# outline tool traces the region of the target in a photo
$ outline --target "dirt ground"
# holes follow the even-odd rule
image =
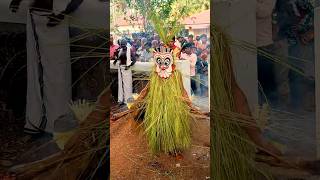
[[[142,180],[146,179],[150,180],[155,179],[159,180],[166,179],[210,179],[210,132],[209,134],[210,125],[209,120],[200,120],[192,123],[193,130],[192,131],[192,147],[183,153],[183,159],[164,154],[160,154],[156,156],[152,156],[148,149],[146,140],[139,125],[132,120],[124,119],[110,123],[110,165],[111,174],[110,179],[114,180],[127,179],[125,180],[138,179]]]
[[[5,171],[11,166],[12,166],[17,159],[16,158],[30,147],[29,141],[29,137],[24,135],[23,132],[23,127],[24,123],[23,120],[19,120],[15,118],[7,118],[1,117],[0,120],[0,174]]]

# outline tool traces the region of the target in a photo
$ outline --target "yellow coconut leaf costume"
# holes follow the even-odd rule
[[[161,152],[170,153],[177,153],[189,147],[191,142],[190,117],[190,109],[184,97],[184,89],[181,72],[174,68],[172,51],[167,48],[164,48],[155,53],[156,71],[151,73],[149,91],[145,99],[146,106],[145,107],[145,114],[143,122],[145,128],[145,132],[148,140],[151,151],[155,153]],[[166,72],[168,69],[172,70],[170,73]]]
[[[192,116],[192,114],[196,112],[200,114],[193,106],[184,88],[181,73],[176,67],[176,58],[173,51],[169,46],[169,44],[173,37],[181,30],[181,26],[176,22],[167,23],[156,15],[149,15],[150,19],[153,24],[155,29],[164,45],[154,50],[154,67],[150,75],[150,80],[146,87],[141,92],[138,97],[127,112],[115,114],[111,119],[116,120],[123,117],[128,114],[142,124],[151,153],[156,154],[161,152],[173,154],[177,154],[190,147],[191,143],[191,132],[190,123]]]

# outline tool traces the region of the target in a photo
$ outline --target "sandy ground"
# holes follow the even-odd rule
[[[209,131],[210,121],[200,120],[192,124],[193,130],[192,147],[183,154],[183,159],[179,159],[165,154],[161,154],[157,156],[152,156],[148,150],[146,140],[135,122],[130,120],[120,120],[115,122],[111,122],[110,132],[111,144],[110,148],[111,154],[110,160],[111,164],[111,179],[137,179],[141,180],[148,179],[193,179],[206,179],[210,178],[210,163],[209,148],[210,144]],[[270,125],[277,128],[272,131],[267,133],[268,136],[286,146],[286,155],[290,157],[298,159],[302,157],[308,159],[314,155],[315,137],[314,116],[309,113],[298,116],[297,114],[281,113],[277,112],[276,114],[272,114]],[[16,159],[17,155],[26,150],[29,146],[28,139],[23,136],[22,130],[23,122],[12,119],[5,121],[1,121],[3,129],[0,129],[0,141],[2,145],[0,148],[0,173],[8,168]],[[276,167],[272,167],[262,164],[265,168],[269,170],[277,177],[276,180],[320,180],[320,176],[316,176],[304,171]],[[204,105],[200,108],[205,111],[207,102],[205,98],[200,98],[196,97],[193,102],[199,106]]]
[[[111,122],[110,131],[110,150],[111,154],[110,158],[111,172],[111,179],[124,179],[128,180],[133,179],[181,179],[208,179],[210,175],[210,160],[209,153],[210,139],[209,132],[210,124],[208,120],[200,120],[193,123],[192,138],[192,147],[183,153],[183,158],[181,159],[165,154],[160,154],[157,156],[152,156],[147,147],[147,141],[143,135],[140,127],[132,120],[123,119],[115,122]]]
[[[29,141],[29,137],[25,136],[23,133],[23,127],[24,123],[23,120],[19,120],[15,118],[0,117],[0,173],[7,170],[16,161],[17,156],[27,150],[30,146]]]
[[[268,127],[265,131],[265,135],[272,140],[281,144],[284,146],[284,152],[286,156],[299,157],[306,159],[311,159],[311,160],[316,158],[316,126],[315,113],[309,112],[292,112],[282,111],[278,110],[271,113],[269,122]]]

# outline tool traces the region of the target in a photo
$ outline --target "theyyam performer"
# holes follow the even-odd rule
[[[182,74],[176,67],[176,56],[173,55],[173,51],[170,47],[171,40],[180,29],[179,27],[175,27],[165,28],[162,21],[152,21],[161,28],[156,29],[163,43],[163,45],[155,49],[153,55],[154,67],[150,75],[150,81],[141,92],[129,110],[116,114],[111,117],[112,120],[117,120],[121,118],[132,118],[141,124],[144,130],[149,146],[151,152],[155,154],[162,152],[174,155],[179,155],[186,149],[190,147],[191,143],[191,133],[190,122],[193,116],[197,115],[202,118],[208,118],[207,114],[202,113],[193,106],[184,87],[182,79]]]

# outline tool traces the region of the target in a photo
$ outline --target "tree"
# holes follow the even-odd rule
[[[143,19],[143,24],[145,31],[148,31],[150,29],[151,25],[149,19],[148,19],[152,13],[154,13],[158,14],[161,18],[166,19],[168,19],[170,17],[172,8],[171,9],[172,5],[176,0],[122,0],[125,1],[128,7],[129,8],[135,10],[137,18],[142,17]]]
[[[135,20],[139,18],[143,18],[143,27],[146,32],[151,30],[152,26],[150,20],[150,15],[156,14],[162,19],[170,23],[174,21],[181,20],[185,17],[199,11],[206,10],[210,8],[210,0],[112,0],[112,3],[118,4],[116,8],[125,13],[126,17],[130,12],[130,17]]]
[[[201,11],[210,9],[210,0],[178,0],[180,1],[175,1],[172,5],[171,17],[174,16],[176,16],[185,17]],[[184,11],[181,11],[181,9],[184,9]]]

